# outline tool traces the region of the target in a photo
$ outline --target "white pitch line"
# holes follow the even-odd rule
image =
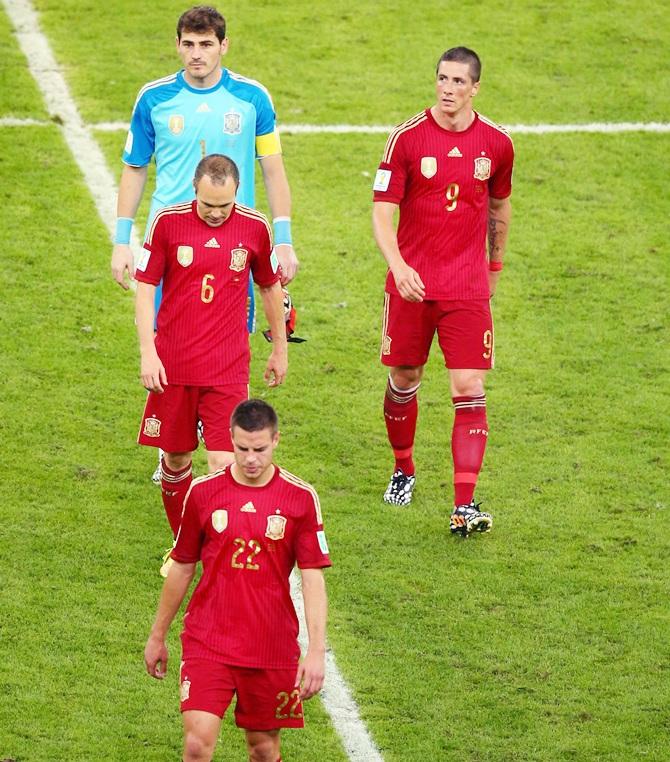
[[[37,16],[29,0],[3,0],[7,13],[16,29],[16,35],[32,74],[45,100],[49,113],[59,125],[94,199],[99,215],[112,235],[115,227],[116,211],[113,201],[116,197],[117,189],[99,146],[91,134],[91,127],[84,124],[72,98],[45,36],[41,33]],[[331,650],[326,655],[327,669],[327,685],[322,694],[323,704],[340,736],[349,758],[353,762],[384,762],[360,717],[358,707],[337,667]],[[303,640],[306,628],[302,598],[295,573],[292,584]],[[33,125],[36,120],[21,120],[21,125],[2,119],[3,126],[20,126]],[[122,125],[119,129],[128,129]]]
[[[339,670],[332,650],[327,646],[326,659],[326,676],[324,686],[320,694],[322,702],[342,742],[348,758],[353,762],[383,762],[383,758],[360,717],[358,706]],[[304,654],[308,643],[301,586],[301,577],[295,568],[291,576],[291,595],[300,623],[299,643]]]
[[[39,120],[31,118],[17,118],[9,116],[0,118],[0,127],[18,127],[37,126],[41,127],[54,126],[54,121]]]
[[[614,123],[602,122],[600,123],[570,124],[548,124],[526,125],[522,124],[502,126],[512,134],[581,133],[656,132],[665,133],[670,132],[670,123],[654,122],[634,122]],[[351,125],[347,124],[325,125],[295,124],[279,124],[279,131],[285,134],[387,134],[393,129],[395,125]],[[123,122],[102,122],[90,126],[95,130],[106,131],[119,131],[128,129],[128,124]]]
[[[570,124],[502,125],[509,132],[515,134],[586,133],[607,134],[614,133],[635,132],[670,133],[670,123],[660,122],[600,122],[598,123]],[[391,125],[350,125],[344,124],[334,125],[286,124],[278,126],[281,133],[290,134],[387,134],[395,127]],[[29,126],[50,126],[54,122],[10,117],[0,117],[0,127]],[[88,125],[88,129],[106,132],[127,131],[129,127],[128,122],[101,122]]]
[[[58,124],[90,191],[100,218],[110,232],[110,241],[115,229],[116,211],[115,201],[117,192],[115,181],[107,166],[105,158],[88,125],[83,122],[47,40],[40,29],[38,17],[29,0],[3,0],[6,11],[15,29],[15,35],[28,64],[30,71],[42,94],[48,111],[53,120],[45,124]],[[131,241],[134,248],[139,250],[139,242],[134,232]],[[20,120],[32,124],[35,120]],[[10,126],[3,120],[3,126]]]

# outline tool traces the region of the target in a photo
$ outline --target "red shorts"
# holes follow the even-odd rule
[[[385,366],[423,366],[427,361],[432,341],[436,331],[447,369],[489,369],[493,367],[494,352],[492,318],[488,299],[472,300],[448,300],[409,302],[398,295],[385,293],[382,332],[381,360]]]
[[[149,392],[138,438],[138,444],[159,447],[169,453],[194,451],[198,447],[197,422],[202,420],[205,445],[209,451],[233,451],[230,435],[230,419],[235,406],[248,398],[248,385],[241,384],[225,386],[206,387],[167,385],[163,393]]]
[[[191,710],[206,711],[222,718],[236,693],[235,720],[238,727],[250,730],[271,730],[286,727],[304,727],[303,708],[299,696],[299,689],[295,687],[296,668],[265,670],[228,665],[200,658],[182,660],[180,682],[180,708],[182,712]]]

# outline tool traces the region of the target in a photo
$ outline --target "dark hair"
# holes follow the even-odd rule
[[[444,61],[453,61],[468,64],[470,71],[470,76],[475,83],[480,81],[482,65],[479,57],[476,52],[466,47],[454,47],[443,53],[436,66],[436,74],[439,70],[440,63]]]
[[[252,432],[261,431],[268,428],[271,429],[273,435],[278,431],[278,422],[277,415],[273,407],[261,399],[255,399],[251,398],[238,404],[232,413],[230,426],[232,430],[237,427],[247,432]]]
[[[214,185],[223,185],[228,178],[232,177],[237,188],[239,185],[239,171],[235,162],[227,156],[220,154],[211,154],[201,159],[196,168],[193,182],[196,187],[203,176],[208,175]]]
[[[226,23],[224,18],[214,7],[208,6],[195,6],[182,14],[179,19],[177,25],[177,38],[181,39],[182,32],[191,32],[199,34],[205,34],[210,31],[214,32],[220,43],[226,38]]]

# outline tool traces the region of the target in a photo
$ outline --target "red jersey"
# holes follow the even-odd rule
[[[218,227],[209,226],[197,214],[195,201],[166,207],[157,214],[149,231],[135,276],[138,281],[156,285],[163,279],[163,296],[157,319],[156,349],[166,371],[168,383],[195,386],[216,386],[232,384],[248,384],[250,355],[246,311],[249,271],[259,286],[268,286],[279,280],[278,263],[272,249],[270,226],[262,214],[248,207],[236,204],[228,218]]]
[[[176,561],[187,563],[202,561],[203,573],[187,608],[182,636],[183,652],[188,658],[201,657],[233,665],[266,669],[295,667],[299,661],[298,621],[290,595],[289,576],[296,562],[300,568],[322,568],[330,565],[318,496],[311,486],[277,466],[269,483],[259,488],[237,483],[228,468],[195,480],[186,496],[181,526],[171,555]]]
[[[441,127],[427,109],[399,126],[390,134],[374,185],[374,201],[388,202],[399,205],[398,243],[400,251],[407,264],[417,271],[425,286],[427,300],[489,298],[486,245],[489,197],[504,198],[510,195],[514,152],[511,139],[506,132],[475,112],[472,124],[464,131],[451,131]],[[389,270],[385,287],[388,292],[398,294],[393,277]]]

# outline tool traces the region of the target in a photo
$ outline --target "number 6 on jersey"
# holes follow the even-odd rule
[[[202,280],[201,293],[201,299],[203,303],[211,303],[214,297],[214,290],[213,286],[209,284],[210,279],[213,281],[215,276],[212,274],[205,274]]]

